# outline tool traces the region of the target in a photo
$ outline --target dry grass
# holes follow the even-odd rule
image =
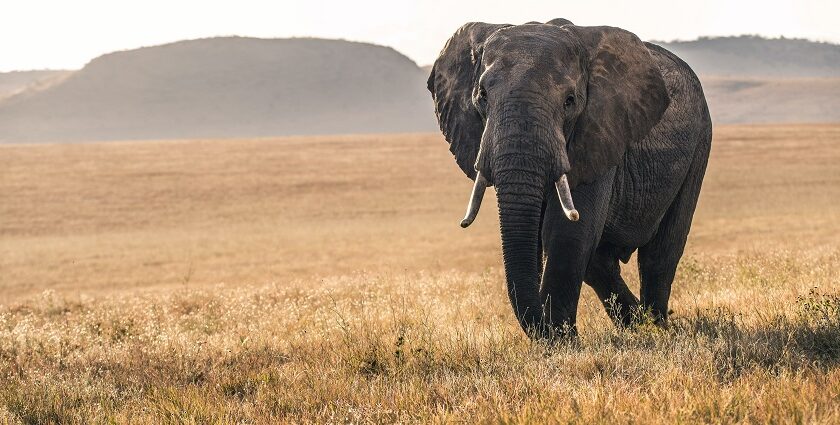
[[[591,291],[585,291],[580,314],[581,339],[552,347],[528,342],[517,328],[503,289],[494,207],[489,201],[475,226],[464,232],[456,227],[471,184],[459,174],[438,136],[380,136],[0,147],[0,288],[0,421],[32,423],[59,422],[189,423],[346,422],[674,422],[837,423],[840,419],[840,250],[840,126],[741,126],[716,128],[715,147],[687,255],[675,283],[673,327],[665,331],[647,326],[635,331],[614,330]],[[636,273],[628,266],[628,281],[638,283]]]
[[[88,293],[203,285],[225,282],[234,284],[284,282],[294,278],[335,276],[359,270],[378,271],[411,270],[480,272],[500,264],[498,225],[492,194],[474,226],[465,231],[458,227],[472,184],[459,172],[439,135],[292,138],[257,140],[144,142],[0,146],[0,267],[3,291],[0,302],[36,294],[47,288],[63,293]],[[835,247],[840,235],[840,125],[810,126],[723,126],[716,129],[713,153],[690,241],[689,253],[723,253],[777,247],[789,249],[829,244]]]
[[[484,274],[454,273],[365,274],[278,285],[252,286],[222,285],[165,294],[82,299],[60,297],[51,292],[0,313],[0,397],[7,417],[29,423],[86,421],[221,423],[292,421],[336,422],[565,421],[602,422],[781,422],[836,423],[840,418],[840,312],[838,251],[827,251],[805,258],[792,254],[741,256],[714,262],[689,261],[681,271],[674,301],[679,310],[669,331],[647,328],[631,332],[613,329],[593,297],[587,297],[582,313],[583,329],[579,342],[552,347],[528,343],[512,320],[497,271]]]

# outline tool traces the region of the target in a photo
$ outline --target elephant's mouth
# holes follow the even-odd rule
[[[460,224],[463,229],[470,226],[476,218],[480,208],[486,188],[490,185],[487,179],[479,171],[476,176],[475,182],[473,187],[465,216]],[[561,206],[567,218],[571,221],[578,221],[580,217],[579,212],[575,209],[566,174],[563,174],[555,183],[555,187],[559,200]]]

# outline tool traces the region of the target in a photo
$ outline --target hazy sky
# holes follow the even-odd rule
[[[422,65],[432,62],[451,33],[466,21],[521,23],[532,20],[544,21],[557,17],[567,18],[579,25],[613,25],[633,31],[644,39],[692,39],[702,35],[760,34],[767,36],[801,37],[825,41],[840,42],[840,0],[647,0],[639,1],[597,0],[577,1],[543,0],[475,1],[441,0],[423,1],[367,0],[327,1],[322,0],[234,1],[195,0],[153,0],[133,1],[111,0],[0,0],[0,71],[48,68],[78,69],[92,58],[107,52],[187,39],[224,35],[267,37],[311,36],[372,42],[394,47]]]

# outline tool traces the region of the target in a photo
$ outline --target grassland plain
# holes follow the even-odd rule
[[[582,298],[579,340],[554,346],[530,343],[518,330],[504,292],[496,219],[490,201],[469,231],[456,227],[470,188],[437,135],[356,136],[207,141],[130,142],[102,144],[2,146],[0,152],[0,420],[12,423],[122,422],[127,423],[410,422],[532,422],[635,423],[676,422],[840,423],[840,126],[719,126],[691,239],[674,287],[672,326],[665,331],[644,325],[633,331],[614,329],[590,290]],[[623,269],[635,287],[639,282],[632,263]]]

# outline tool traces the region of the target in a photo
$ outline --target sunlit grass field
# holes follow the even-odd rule
[[[528,341],[518,328],[505,294],[495,208],[490,195],[475,225],[466,230],[457,227],[472,184],[459,172],[439,135],[387,135],[208,141],[124,142],[101,144],[0,146],[0,421],[34,423],[509,422],[658,423],[691,422],[840,423],[840,125],[783,126],[717,126],[710,164],[688,247],[673,290],[671,328],[664,330],[645,325],[633,331],[614,329],[590,289],[581,300],[579,340],[552,346]],[[629,284],[639,287],[633,262],[623,268]]]

